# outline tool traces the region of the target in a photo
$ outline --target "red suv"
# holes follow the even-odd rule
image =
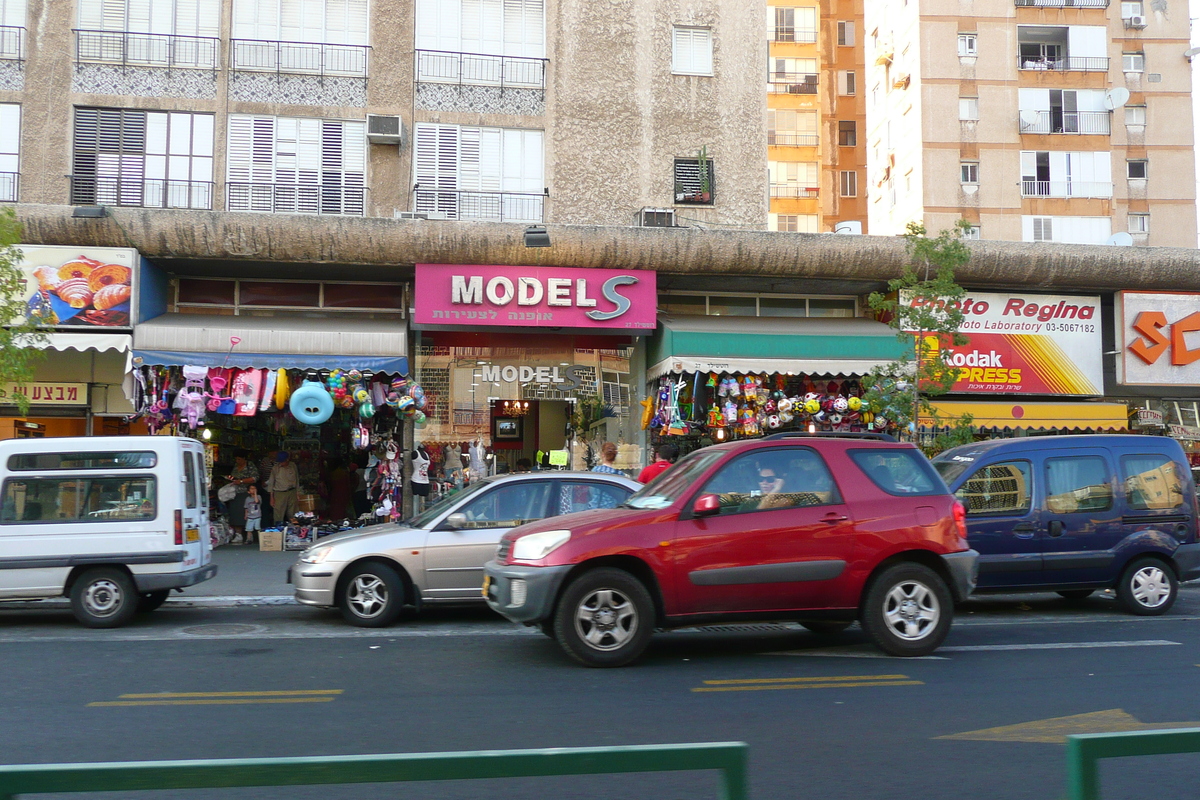
[[[836,634],[857,620],[882,650],[896,656],[920,656],[936,650],[949,631],[955,601],[964,600],[974,587],[978,554],[966,544],[965,512],[919,449],[883,436],[833,437],[786,434],[704,448],[689,455],[616,508],[558,516],[516,528],[502,537],[496,559],[485,565],[484,595],[492,608],[512,621],[538,626],[576,660],[588,666],[621,666],[642,654],[653,630],[718,622],[791,619],[818,633]]]

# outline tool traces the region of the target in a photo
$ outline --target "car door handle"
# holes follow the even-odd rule
[[[1062,535],[1064,531],[1063,522],[1060,520],[1053,520],[1048,523],[1048,534],[1052,537],[1057,537]]]
[[[844,515],[840,515],[832,512],[825,515],[822,519],[823,522],[830,523],[834,523],[848,520],[848,516]]]
[[[1015,532],[1035,532],[1035,525],[1031,522],[1027,522],[1025,523],[1017,524],[1011,529]]]

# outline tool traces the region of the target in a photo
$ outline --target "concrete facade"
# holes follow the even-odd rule
[[[1191,247],[1196,241],[1193,133],[1191,118],[1188,10],[1186,4],[1145,2],[1139,15],[1129,3],[1094,0],[1065,9],[1059,0],[990,0],[973,3],[968,13],[960,3],[934,0],[899,5],[881,0],[867,0],[868,167],[875,193],[870,202],[871,229],[879,233],[900,233],[908,221],[921,221],[931,230],[945,229],[962,217],[977,225],[983,239],[1101,243],[1110,235],[1129,232],[1134,244]]]

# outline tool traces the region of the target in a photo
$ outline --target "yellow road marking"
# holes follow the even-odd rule
[[[897,674],[895,675],[839,676],[819,677],[803,677],[781,678],[710,680],[702,681],[706,685],[764,684],[769,683],[809,683],[842,681],[903,680],[909,676]]]
[[[1040,720],[936,737],[942,739],[1000,742],[1051,743],[1059,744],[1066,742],[1066,736],[1075,734],[1185,728],[1196,727],[1200,724],[1194,721],[1178,722],[1145,723],[1120,708]]]
[[[341,694],[344,690],[296,690],[292,691],[274,690],[272,691],[250,691],[206,692],[162,693],[138,694],[125,694],[119,695],[120,699],[160,699],[183,698],[210,698],[233,697],[271,697],[317,695],[334,695]]]
[[[692,688],[691,691],[697,693],[772,690],[799,689],[818,689],[875,686],[902,686],[925,685],[920,681],[865,681],[857,682],[808,683],[804,684],[791,683],[787,684],[761,684],[744,686],[706,687]]]
[[[193,699],[115,701],[92,702],[87,704],[88,707],[137,706],[220,705],[257,704],[308,703],[330,702],[336,698],[330,696],[316,697],[261,698]]]

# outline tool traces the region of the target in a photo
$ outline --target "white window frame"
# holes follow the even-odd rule
[[[819,112],[814,109],[784,109],[768,109],[768,144],[776,146],[817,146],[819,142]]]
[[[675,25],[672,29],[672,73],[682,75],[705,76],[713,76],[713,40],[711,28],[691,26]]]
[[[22,111],[21,105],[16,103],[2,103],[0,107],[0,202],[17,202],[19,198],[20,150]]]
[[[857,88],[856,83],[856,70],[838,70],[838,94],[844,96],[855,96]]]
[[[81,61],[96,62],[115,62],[145,66],[162,66],[214,69],[218,67],[221,0],[78,0],[77,52]],[[6,42],[0,49],[9,50]]]
[[[838,46],[854,47],[855,43],[855,22],[852,20],[838,21],[837,26],[837,42]]]
[[[1148,159],[1128,159],[1126,163],[1127,165],[1127,180],[1144,180],[1148,179]],[[1142,175],[1138,176],[1131,175],[1133,164],[1137,164],[1141,166]]]
[[[972,32],[970,33],[958,33],[958,55],[961,57],[973,57],[977,56],[977,34]]]
[[[973,96],[971,97],[959,97],[959,121],[979,121],[979,114],[978,97]]]
[[[1121,2],[1121,16],[1122,20],[1129,19],[1134,16],[1139,16],[1144,15],[1144,4],[1141,2],[1130,2],[1127,0]]]
[[[819,215],[813,214],[780,214],[770,213],[769,218],[769,229],[773,232],[784,232],[817,233],[819,228]],[[710,293],[711,296],[718,296],[718,293]]]
[[[1033,242],[1053,242],[1053,217],[1047,216],[1042,217],[1034,217],[1033,222]],[[1041,229],[1039,237],[1039,226]]]
[[[1129,213],[1127,217],[1127,228],[1129,233],[1142,234],[1149,233],[1150,217],[1150,213]]]
[[[966,240],[981,240],[981,227],[977,225],[972,225],[963,230],[960,238]]]
[[[366,212],[366,175],[367,141],[364,121],[231,113],[228,119],[226,154],[226,211],[363,216]]]
[[[840,196],[846,198],[854,198],[858,196],[857,190],[858,184],[858,172],[854,170],[840,170],[839,181]]]
[[[1128,106],[1125,106],[1125,124],[1128,126],[1146,126],[1146,116],[1147,110],[1145,105],[1140,105]]]
[[[1145,70],[1145,58],[1144,51],[1131,51],[1122,53],[1122,68],[1125,73],[1143,73]]]
[[[960,182],[965,185],[978,185],[979,181],[978,170],[979,172],[979,161],[960,161]]]

